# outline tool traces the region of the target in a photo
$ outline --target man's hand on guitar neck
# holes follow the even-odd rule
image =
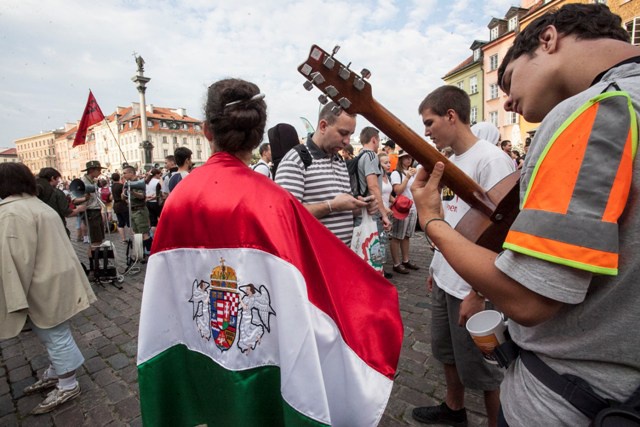
[[[419,217],[422,221],[421,225],[433,218],[444,218],[439,182],[444,170],[444,163],[437,162],[431,174],[424,168],[419,168],[411,189],[416,207]],[[429,179],[432,174],[434,179]]]

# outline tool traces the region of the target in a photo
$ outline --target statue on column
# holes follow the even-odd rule
[[[145,62],[141,55],[139,55],[135,57],[135,60],[138,67],[138,71],[139,73],[143,73],[144,71],[144,66]]]

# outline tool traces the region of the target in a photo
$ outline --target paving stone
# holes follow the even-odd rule
[[[24,388],[31,384],[35,382],[35,378],[31,377],[10,384],[11,388],[11,394],[14,399],[18,399],[25,395],[23,392]]]
[[[0,416],[0,426],[8,426],[6,427],[13,426],[18,426],[19,424],[18,419],[15,413],[11,413],[5,416]]]
[[[125,353],[128,357],[135,359],[135,358],[137,354],[137,342],[134,340],[132,340],[120,345],[120,350]]]
[[[81,394],[78,398],[78,403],[82,408],[85,413],[89,411],[94,408],[99,407],[106,408],[106,394],[103,389],[95,387],[93,389],[88,391],[82,390]]]
[[[127,343],[135,342],[136,338],[131,337],[126,334],[123,333],[119,335],[114,337],[113,337],[111,341],[115,344],[117,345],[121,345]]]
[[[38,371],[43,370],[50,365],[50,362],[48,358],[48,354],[45,352],[35,357],[30,359],[30,364],[32,368],[34,371]]]
[[[140,405],[136,396],[130,396],[118,403],[115,407],[115,411],[119,414],[122,421],[128,422],[140,417]]]
[[[129,425],[131,427],[141,427],[143,426],[142,419],[143,418],[139,417],[130,422]]]
[[[25,365],[15,369],[8,371],[8,375],[10,382],[17,382],[33,376],[31,367],[29,365]]]
[[[114,325],[109,327],[104,330],[103,331],[104,336],[110,339],[111,339],[116,336],[122,334],[123,331],[117,326]]]
[[[0,396],[5,395],[3,394],[8,394],[10,390],[10,387],[7,379],[3,377],[4,378],[0,378]]]
[[[17,408],[19,413],[24,416],[29,415],[33,409],[41,403],[46,397],[46,393],[39,393],[31,395],[26,395],[21,398],[17,400]]]
[[[107,359],[107,361],[115,371],[117,371],[126,367],[130,365],[130,359],[125,354],[121,353],[117,353]]]
[[[28,364],[27,360],[26,359],[23,355],[19,355],[6,359],[4,362],[6,369],[10,371],[26,365]]]
[[[92,341],[99,337],[103,336],[102,332],[99,330],[95,329],[95,325],[89,325],[89,329],[85,334],[83,331],[83,338],[89,341]]]
[[[137,366],[133,365],[131,365],[117,372],[117,374],[121,379],[127,383],[133,383],[137,381],[138,375]]]
[[[118,353],[119,349],[114,344],[110,343],[110,344],[103,347],[98,350],[99,355],[103,358],[106,358]]]
[[[60,408],[53,411],[52,413],[52,417],[56,426],[79,426],[84,425],[85,421],[85,417],[81,409],[77,403],[77,398],[72,401],[67,402],[63,404]]]
[[[110,401],[115,404],[131,396],[131,394],[127,385],[127,384],[120,382],[114,382],[104,387],[105,392]]]
[[[29,416],[21,421],[21,427],[47,427],[53,425],[53,421],[50,412],[46,414]]]
[[[95,357],[91,359],[86,361],[85,360],[84,367],[89,374],[93,374],[99,371],[100,371],[104,370],[107,366],[105,362],[99,357]]]
[[[113,373],[110,368],[106,368],[94,375],[94,380],[99,387],[103,387],[116,381],[117,379]]]
[[[103,426],[109,423],[113,419],[114,415],[111,407],[103,404],[92,408],[86,412],[87,421],[87,425],[94,426]]]
[[[22,355],[24,355],[22,345],[21,345],[17,343],[14,344],[3,348],[2,354],[4,359],[6,359]]]
[[[6,393],[7,394],[0,395],[0,417],[2,417],[15,411],[15,408],[10,394]]]

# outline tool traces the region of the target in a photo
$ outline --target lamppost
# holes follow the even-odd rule
[[[138,85],[136,86],[140,96],[140,114],[142,137],[142,141],[141,146],[144,151],[145,170],[148,171],[152,168],[152,161],[153,163],[152,155],[154,146],[148,141],[147,132],[147,127],[146,106],[145,97],[146,85],[151,79],[144,76],[144,61],[142,57],[134,53],[137,66],[137,74],[130,79]]]

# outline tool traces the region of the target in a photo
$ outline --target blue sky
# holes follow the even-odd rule
[[[337,58],[357,71],[366,66],[370,71],[374,98],[416,131],[422,132],[416,108],[427,93],[442,84],[442,76],[472,53],[469,48],[474,39],[489,39],[487,25],[493,16],[502,17],[514,2],[506,0],[474,1],[470,0],[360,1],[356,0],[250,1],[213,1],[209,0],[157,1],[1,0],[0,5],[0,106],[0,147],[13,147],[13,140],[62,126],[80,119],[90,87],[105,114],[113,112],[117,106],[127,106],[139,99],[131,78],[137,72],[132,52],[140,53],[145,61],[145,74],[152,79],[147,89],[147,102],[162,107],[185,108],[190,116],[201,119],[205,90],[213,82],[224,77],[240,77],[259,84],[269,108],[268,127],[284,121],[293,124],[301,135],[304,130],[300,115],[316,123],[319,91],[305,92],[297,67],[308,55],[310,46],[315,43],[330,51],[336,43],[342,46]],[[359,117],[358,130],[369,123]]]

